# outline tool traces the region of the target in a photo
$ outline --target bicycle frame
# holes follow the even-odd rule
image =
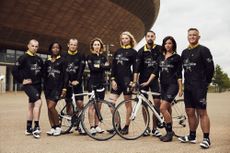
[[[76,110],[77,107],[76,104],[75,96],[90,96],[88,102],[88,103],[93,102],[93,104],[95,108],[95,112],[100,122],[104,121],[103,120],[103,119],[100,112],[97,107],[98,107],[96,104],[96,92],[94,91],[101,92],[105,90],[105,88],[103,88],[101,89],[92,90],[91,92],[88,92],[77,94],[72,93],[72,101],[74,104],[74,109]]]
[[[151,110],[160,122],[162,125],[164,122],[164,121],[158,113],[156,109],[152,103],[150,103],[150,101],[145,97],[143,93],[148,94],[157,95],[159,95],[155,93],[155,94],[151,92],[147,92],[147,91],[142,90],[137,93],[137,97],[136,97],[138,100],[137,104],[133,107],[132,112],[130,118],[130,120],[134,120],[136,117],[137,113],[140,108],[141,104],[143,103],[147,104],[147,105]]]

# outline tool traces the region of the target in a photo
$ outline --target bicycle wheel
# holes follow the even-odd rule
[[[184,100],[182,99],[178,99],[180,100],[174,100],[172,103],[172,116],[173,126],[173,130],[175,134],[176,137],[180,137],[185,135],[188,129],[187,126],[188,128],[187,114],[186,116],[185,107]]]
[[[115,108],[112,103],[103,100],[99,102],[89,102],[84,108],[81,115],[81,121],[83,128],[87,134],[88,135],[92,138],[96,140],[103,141],[107,140],[113,137],[116,133],[110,133],[106,131],[109,130],[113,128],[112,119],[112,115],[111,111],[114,111]],[[97,125],[97,128],[94,128],[94,131],[92,134],[91,126],[95,126],[94,127]],[[97,110],[100,113],[96,113]],[[101,119],[98,118],[102,117],[101,118]],[[98,108],[101,107],[100,109]]]
[[[135,99],[131,99],[131,100],[124,101],[122,102],[117,106],[113,115],[113,125],[115,129],[117,134],[121,137],[127,140],[133,140],[137,139],[143,135],[149,124],[149,113],[147,107],[142,104],[141,104],[139,108],[137,108],[137,102]],[[126,106],[125,106],[127,102],[131,103],[131,112],[129,115],[127,112]],[[122,128],[127,124],[129,124],[128,132],[129,133],[125,134],[122,132]],[[135,118],[131,118],[132,115],[131,115],[134,110],[137,110],[137,114],[136,114]],[[144,120],[143,114],[146,115],[146,123]],[[126,121],[126,117],[127,119],[127,121]]]
[[[56,109],[59,115],[59,121],[61,126],[62,132],[62,134],[67,134],[71,130],[73,125],[72,125],[71,121],[74,108],[73,104],[72,103],[68,103],[68,105],[65,100],[61,100],[57,103],[56,108]]]

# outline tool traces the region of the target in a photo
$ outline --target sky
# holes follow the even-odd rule
[[[220,65],[225,73],[227,73],[230,78],[230,18],[230,0],[161,0],[160,8],[158,16],[152,28],[152,29],[156,34],[156,44],[162,44],[163,38],[169,35],[173,36],[177,42],[177,53],[181,54],[182,50],[188,46],[187,35],[187,30],[191,27],[195,27],[199,29],[201,38],[200,39],[200,44],[205,46],[209,48],[213,56],[214,63]],[[146,42],[142,40],[136,47],[137,49],[141,47]]]

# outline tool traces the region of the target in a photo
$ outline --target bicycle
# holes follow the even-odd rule
[[[145,97],[144,94],[156,95],[160,95],[160,93],[153,92],[141,90],[141,89],[140,85],[137,85],[136,89],[136,93],[132,93],[137,96],[133,99],[123,101],[118,104],[113,114],[113,125],[116,132],[119,136],[127,140],[133,140],[137,139],[142,136],[146,129],[149,127],[150,117],[148,109],[149,108],[156,117],[159,122],[157,127],[163,128],[165,125],[165,123],[162,116],[152,103],[152,102]],[[182,99],[178,100],[175,99],[172,103],[172,111],[173,127],[174,135],[177,137],[183,136],[185,133],[186,128],[187,124],[187,119],[186,115],[184,106],[183,108],[184,103]],[[128,116],[129,127],[128,134],[123,134],[121,128],[125,126],[126,122],[126,118],[127,114]],[[132,107],[131,113],[128,114],[125,105],[128,102],[130,102]],[[146,121],[144,121],[144,119],[143,115],[147,116],[146,117]]]
[[[62,134],[66,134],[71,132],[73,127],[74,128],[79,129],[80,123],[87,135],[96,140],[103,141],[107,140],[113,137],[116,133],[110,133],[105,130],[113,128],[112,121],[112,115],[111,111],[114,111],[115,107],[112,103],[104,100],[99,100],[98,98],[98,94],[99,92],[103,92],[106,88],[98,89],[98,87],[93,85],[92,92],[86,92],[78,94],[72,94],[72,102],[70,103],[66,103],[63,99],[60,104],[59,102],[58,105],[59,119],[62,130]],[[97,118],[99,122],[98,126],[99,125],[105,131],[98,133],[91,133],[91,128],[89,122],[89,110],[90,106],[95,112],[95,117],[94,115],[95,120]],[[89,96],[88,102],[86,104],[82,110],[79,110],[76,105],[75,96]],[[69,113],[68,108],[71,107],[72,113]],[[72,91],[73,91],[73,87],[71,86]],[[100,107],[99,105],[98,103],[100,103]],[[101,107],[101,109],[98,108]]]

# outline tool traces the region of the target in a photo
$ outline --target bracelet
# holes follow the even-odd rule
[[[111,79],[112,81],[116,79],[114,78],[113,76]]]
[[[67,89],[65,88],[63,88],[62,91],[67,91]]]

